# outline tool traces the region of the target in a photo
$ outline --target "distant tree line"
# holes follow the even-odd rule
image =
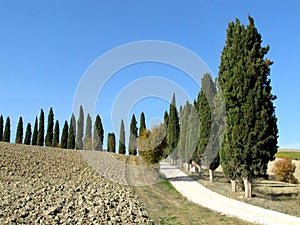
[[[79,117],[76,121],[75,115],[71,114],[70,122],[65,121],[63,126],[61,136],[60,133],[60,128],[59,121],[54,119],[54,112],[52,107],[50,108],[47,121],[46,134],[45,133],[45,117],[44,110],[41,109],[39,117],[35,117],[34,126],[32,127],[30,123],[27,124],[24,138],[23,122],[23,118],[20,117],[17,125],[15,143],[21,144],[42,146],[63,148],[65,149],[92,150],[100,151],[104,150],[103,146],[104,136],[104,130],[100,115],[96,116],[94,125],[93,127],[91,115],[87,113],[86,123],[83,122],[85,121],[84,114],[84,110],[82,106],[80,106],[79,113]],[[138,130],[135,116],[133,113],[130,128],[129,143],[128,147],[129,151],[128,154],[133,155],[137,155],[136,139],[138,138]],[[7,117],[4,128],[4,123],[3,116],[0,114],[0,141],[10,142],[11,129],[10,118]],[[124,121],[121,120],[120,128],[119,149],[119,154],[126,154],[125,135],[125,128]],[[114,133],[108,133],[107,140],[107,151],[116,153],[116,137]],[[142,111],[140,121],[141,125],[140,130],[146,130],[145,115]]]

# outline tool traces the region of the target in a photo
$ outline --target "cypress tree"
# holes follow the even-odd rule
[[[42,146],[44,146],[44,112],[42,108],[41,110],[39,120],[38,136],[37,137],[37,145]]]
[[[45,141],[45,145],[51,147],[49,146],[53,146],[52,142],[53,140],[53,136],[54,120],[54,115],[52,107],[51,107],[49,111],[48,118],[47,132],[46,134]]]
[[[202,162],[206,167],[210,167],[210,165],[218,154],[214,154],[218,152],[217,151],[213,142],[215,140],[213,136],[216,132],[212,132],[212,127],[214,122],[213,113],[213,99],[216,94],[216,86],[212,79],[210,74],[205,74],[202,78],[201,85],[201,89],[197,101],[199,116],[199,138],[197,152],[196,157],[197,155],[197,161],[200,161],[202,158]],[[213,171],[209,169],[210,175],[210,179],[212,182],[213,175]]]
[[[114,152],[116,152],[115,141],[115,134],[113,133],[108,133],[107,147],[107,151],[110,152],[116,153]]]
[[[120,129],[119,145],[119,154],[124,154],[126,153],[125,140],[125,129],[124,122],[125,121],[121,120]]]
[[[129,148],[129,154],[132,155],[137,155],[136,138],[137,140],[138,132],[137,123],[134,113],[131,120],[130,129],[129,145],[128,150]]]
[[[19,119],[19,120],[17,128],[15,143],[22,144],[23,140],[23,120],[21,116]]]
[[[209,169],[210,181],[213,182],[213,172],[219,165],[219,155],[218,153],[219,149],[217,143],[217,137],[218,133],[216,129],[218,129],[215,122],[214,117],[214,108],[213,101],[216,94],[217,90],[216,86],[212,79],[210,74],[204,74],[201,81],[201,89],[199,93],[196,105],[197,105],[197,109],[199,114],[199,136],[198,147],[195,156],[197,162],[202,162]]]
[[[0,141],[3,141],[3,132],[4,124],[3,117],[1,114],[0,119]]]
[[[62,132],[61,141],[61,148],[66,149],[68,148],[68,132],[69,128],[67,120],[66,122],[65,120]]]
[[[25,137],[24,142],[24,144],[29,145],[30,145],[31,141],[31,137],[32,133],[31,129],[31,125],[32,124],[28,123],[26,129]]]
[[[86,123],[85,135],[84,142],[84,149],[87,149],[92,150],[92,120],[90,115],[88,113]]]
[[[199,115],[196,108],[193,104],[190,104],[190,111],[187,119],[188,121],[186,138],[185,153],[185,157],[186,161],[192,159],[194,154],[197,150],[197,147],[199,139],[199,126],[200,122],[199,119]]]
[[[35,119],[34,128],[32,136],[32,145],[37,145],[38,130],[38,121],[37,116]]]
[[[277,151],[277,139],[278,135],[277,120],[273,103],[276,97],[271,94],[270,75],[270,67],[272,63],[269,59],[264,58],[270,47],[261,47],[262,39],[255,26],[253,18],[249,17],[249,23],[246,28],[237,20],[228,24],[226,43],[221,56],[221,63],[219,69],[219,77],[218,81],[223,92],[227,111],[225,136],[220,153],[221,162],[225,175],[232,180],[233,187],[236,178],[243,178],[245,189],[245,197],[248,198],[252,196],[252,180],[254,177],[265,176],[268,162],[274,159],[274,156]]]
[[[208,166],[210,174],[210,181],[213,181],[213,171],[217,169],[220,164],[220,156],[219,152],[223,141],[225,129],[225,119],[226,113],[225,102],[224,100],[222,91],[218,88],[219,90],[214,97],[213,102],[213,113],[212,130],[211,135],[212,133],[211,148],[207,149],[211,151],[206,151],[205,157],[210,159],[207,161],[211,162]]]
[[[4,133],[3,137],[3,141],[6,142],[10,142],[10,136],[11,134],[10,125],[11,127],[10,123],[10,119],[11,118],[7,117],[5,125]]]
[[[191,110],[191,104],[188,102],[186,102],[185,106],[182,108],[180,116],[180,124],[181,126],[179,140],[177,148],[178,152],[177,154],[180,159],[184,162],[185,162],[190,159],[186,159],[186,148],[188,145],[188,121]]]
[[[59,147],[59,137],[60,133],[59,122],[60,121],[56,120],[55,125],[53,138],[52,142],[52,146],[55,147]]]
[[[145,117],[144,112],[142,112],[140,118],[140,123],[139,134],[139,138],[142,134],[146,129]]]
[[[178,112],[176,106],[175,94],[174,92],[172,99],[172,101],[169,108],[169,117],[167,131],[167,140],[168,148],[167,153],[168,155],[172,154],[175,149],[176,149],[179,139],[180,129],[179,125],[179,121]],[[176,152],[171,156],[175,159],[177,159]]]
[[[102,151],[103,149],[104,132],[104,130],[102,124],[101,119],[99,115],[97,115],[95,120],[93,136],[94,141],[93,142],[93,146],[94,150],[98,151]]]
[[[84,124],[84,113],[82,105],[81,107],[80,105],[79,116],[77,123],[77,128],[76,145],[76,149],[82,150],[83,148],[83,140]]]
[[[75,132],[74,125],[76,124],[75,120],[76,122],[74,114],[72,114],[70,122],[69,132],[68,135],[68,139],[67,148],[70,149],[75,149]]]

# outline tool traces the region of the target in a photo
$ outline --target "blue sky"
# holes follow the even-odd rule
[[[38,115],[42,107],[47,115],[50,107],[54,107],[55,119],[59,119],[61,127],[65,119],[69,121],[77,86],[85,72],[96,59],[110,50],[126,43],[144,40],[161,40],[176,43],[189,49],[201,57],[210,68],[215,78],[217,75],[221,52],[225,42],[226,29],[229,21],[239,18],[245,25],[249,14],[254,17],[256,25],[263,38],[263,45],[270,45],[271,48],[267,57],[274,61],[271,70],[273,93],[279,96],[275,103],[279,129],[279,147],[300,148],[300,121],[298,100],[300,96],[298,69],[300,58],[299,36],[300,32],[300,3],[296,1],[216,1],[212,0],[200,1],[137,1],[124,1],[120,0],[104,1],[17,1],[0,1],[0,78],[1,82],[0,95],[0,112],[4,117],[10,116],[12,123],[12,142],[15,138],[14,134],[19,116],[23,116],[25,124],[34,122],[34,118]],[[198,86],[189,79],[187,75],[175,68],[157,63],[145,63],[127,67],[117,72],[106,84],[98,98],[95,111],[101,115],[106,133],[118,130],[112,125],[111,110],[120,92],[138,79],[151,76],[163,77],[174,82],[187,91],[191,99],[195,98],[199,91]],[[150,97],[137,102],[128,113],[128,117],[135,112],[138,119],[141,111],[145,112],[148,125],[158,122],[168,107],[168,102],[162,99]]]

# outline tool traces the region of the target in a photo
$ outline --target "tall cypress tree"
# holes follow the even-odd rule
[[[28,123],[26,129],[26,131],[24,141],[25,146],[26,145],[30,145],[31,141],[31,137],[32,133],[31,129],[31,125],[32,124]]]
[[[19,119],[19,120],[17,128],[15,143],[22,144],[23,140],[23,120],[21,116]]]
[[[88,113],[86,123],[85,135],[84,142],[84,149],[87,149],[92,150],[92,120],[90,115]]]
[[[216,93],[216,87],[210,75],[211,74],[205,74],[202,78],[201,85],[201,89],[198,96],[197,102],[197,106],[199,117],[200,124],[199,127],[199,139],[197,151],[197,155],[199,162],[203,156],[204,151],[210,147],[208,146],[211,133],[212,119],[212,115],[213,111],[212,104],[213,99]]]
[[[5,125],[4,133],[3,137],[3,141],[6,142],[10,142],[10,138],[11,132],[10,127],[11,127],[10,123],[10,119],[11,118],[7,117]]]
[[[67,120],[66,122],[65,120],[62,132],[61,141],[61,148],[66,149],[68,148],[68,132],[69,128]]]
[[[45,145],[51,147],[49,146],[53,146],[52,143],[53,139],[53,135],[54,121],[54,117],[53,108],[51,107],[49,111],[48,118],[47,132],[46,134],[45,141]]]
[[[175,149],[176,149],[179,139],[180,130],[179,123],[179,119],[178,112],[176,106],[175,94],[174,92],[172,99],[172,101],[169,108],[169,117],[167,131],[167,142],[168,146],[167,153],[168,155],[172,154]],[[177,157],[174,153],[172,157],[176,159]]]
[[[277,98],[271,92],[270,77],[270,67],[272,63],[269,59],[264,58],[270,47],[261,47],[262,39],[255,26],[253,18],[249,17],[249,23],[246,28],[237,20],[228,24],[226,43],[221,56],[221,63],[219,69],[219,77],[218,81],[223,92],[227,110],[226,129],[224,139],[220,153],[221,163],[225,174],[231,179],[233,184],[235,179],[240,177],[243,178],[245,189],[245,198],[251,197],[252,191],[252,178],[266,175],[267,166],[268,162],[274,159],[274,156],[277,151],[277,139],[278,135],[277,122],[273,102]]]
[[[213,104],[213,100],[217,92],[215,83],[213,81],[210,74],[205,74],[202,78],[201,85],[201,89],[199,93],[197,101],[199,117],[199,138],[197,152],[196,157],[197,155],[197,161],[200,161],[202,158],[202,163],[209,168],[210,177],[210,181],[213,181],[213,171],[209,167],[213,161],[214,162],[216,157],[218,157],[217,150],[215,149],[216,145],[214,143],[215,140],[214,135],[217,135],[217,132],[213,132],[212,128],[214,124],[213,112],[214,112]]]
[[[130,129],[129,145],[128,150],[129,148],[129,154],[132,155],[137,155],[136,138],[137,140],[138,132],[137,123],[134,113],[131,120]]]
[[[93,136],[93,146],[94,150],[98,151],[102,151],[103,149],[104,131],[100,116],[98,115],[97,115],[95,120]]]
[[[72,114],[70,122],[70,124],[68,136],[68,141],[67,148],[70,149],[75,149],[75,132],[74,125],[76,124],[75,120],[76,122],[74,114]]]
[[[180,110],[181,114],[180,115],[180,123],[181,127],[180,131],[179,140],[177,147],[178,152],[177,154],[180,159],[185,162],[190,159],[186,159],[186,148],[188,145],[188,121],[191,110],[191,104],[188,102],[186,102],[185,106]]]
[[[37,145],[38,130],[38,121],[37,116],[35,119],[33,132],[32,135],[32,145]]]
[[[199,139],[199,123],[200,125],[199,115],[195,106],[193,105],[195,104],[190,104],[190,110],[187,120],[188,118],[187,132],[186,136],[185,155],[185,159],[188,160],[193,159],[193,156],[196,151],[197,151],[197,147]],[[180,130],[181,132],[181,127]]]
[[[37,140],[37,145],[42,146],[44,146],[44,112],[42,108],[40,112],[39,123],[38,133]]]
[[[146,129],[145,117],[144,112],[142,112],[140,118],[140,125],[139,132],[139,136],[143,135],[142,134]]]
[[[60,121],[56,120],[55,125],[53,138],[52,142],[52,146],[55,147],[59,147],[59,137],[60,133],[59,129],[60,130],[59,126],[59,122]]]
[[[112,152],[114,153],[116,152],[115,141],[115,134],[113,133],[108,133],[107,146],[107,150],[108,152]]]
[[[81,107],[80,105],[79,116],[77,123],[77,128],[76,145],[76,149],[82,150],[83,148],[83,140],[84,124],[84,113],[82,105]]]
[[[0,117],[0,141],[3,141],[3,134],[4,122],[2,114]]]
[[[125,138],[125,129],[124,122],[125,121],[121,120],[120,129],[119,144],[119,154],[124,154],[126,153]]]

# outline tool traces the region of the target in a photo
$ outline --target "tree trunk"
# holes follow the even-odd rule
[[[247,177],[243,177],[244,186],[245,190],[245,198],[251,198],[252,196],[252,183],[251,179],[250,179]]]
[[[210,182],[213,182],[213,170],[209,169],[209,172]]]
[[[236,181],[234,180],[229,180],[231,181],[232,191],[232,192],[236,192],[237,190],[236,185]]]

